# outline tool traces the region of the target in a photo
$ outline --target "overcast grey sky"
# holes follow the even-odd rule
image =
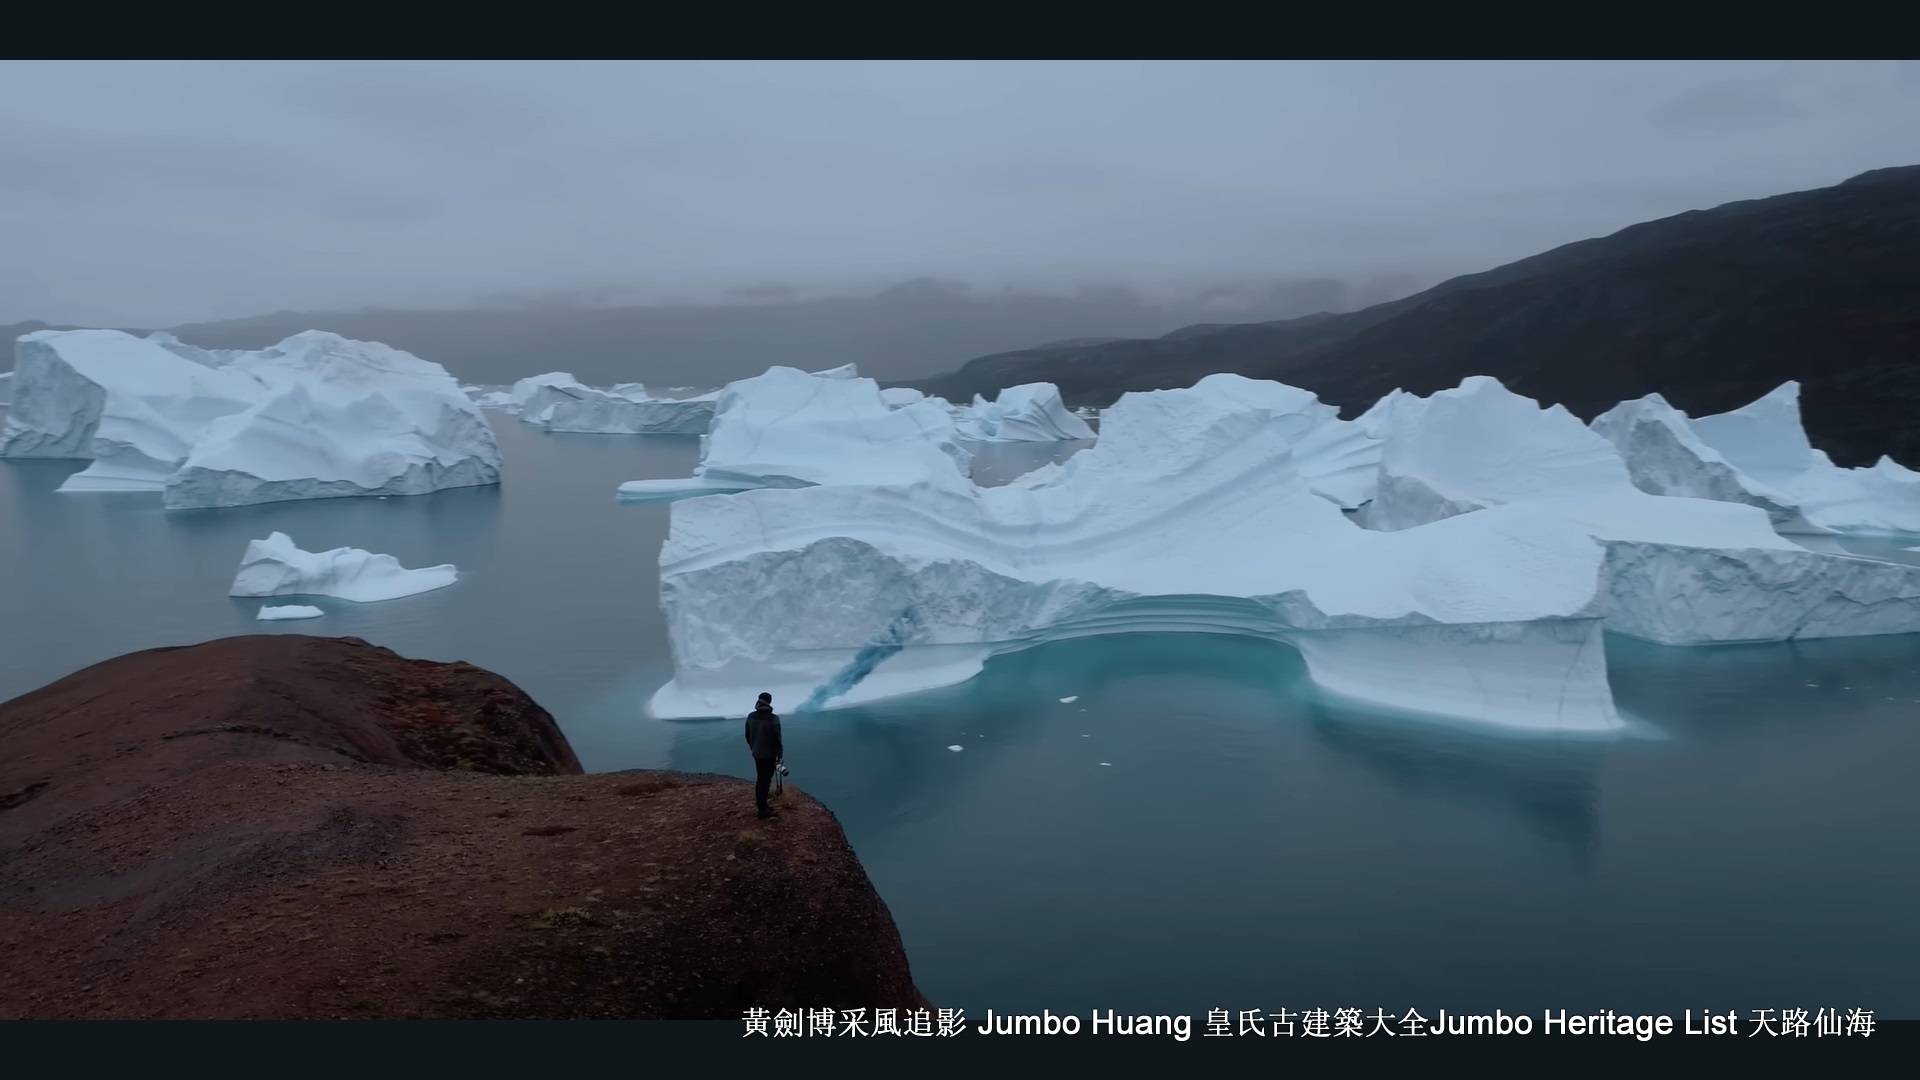
[[[1470,271],[1677,210],[1833,183],[1871,167],[1920,162],[1920,69],[1911,64],[1487,64],[245,63],[162,64],[0,63],[0,318],[154,325],[291,308],[464,303],[483,294],[632,284],[650,297],[702,296],[726,285],[771,282],[860,287],[927,273],[1040,288],[1094,281],[1161,287],[1198,279]]]

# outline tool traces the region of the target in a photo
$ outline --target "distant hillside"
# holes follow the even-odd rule
[[[504,304],[460,310],[381,310],[290,312],[171,328],[184,340],[207,347],[259,348],[302,330],[319,329],[389,344],[442,363],[466,382],[497,383],[540,372],[564,369],[591,383],[634,381],[672,385],[713,385],[758,373],[774,363],[814,369],[856,361],[864,373],[893,380],[928,376],[985,353],[1047,342],[1083,342],[1157,334],[1201,320],[1288,318],[1332,304],[1357,307],[1392,281],[1352,285],[1336,279],[1311,279],[1211,290],[1178,300],[1155,301],[1121,288],[1084,289],[1067,295],[976,288],[924,278],[866,296],[724,304],[639,306],[581,302]]]
[[[1802,380],[1809,433],[1842,464],[1865,464],[1884,452],[1911,466],[1920,463],[1920,165],[1869,172],[1837,186],[1685,213],[1565,246],[1482,273],[1455,278],[1415,295],[1353,312],[1255,324],[1189,327],[1159,338],[1031,349],[981,357],[948,375],[915,384],[955,400],[1028,381],[1054,381],[1071,404],[1106,405],[1124,391],[1185,386],[1207,373],[1227,371],[1280,380],[1313,390],[1351,416],[1396,386],[1422,393],[1454,385],[1467,374],[1493,374],[1517,391],[1589,417],[1620,400],[1658,391],[1695,415],[1739,406],[1788,379]]]

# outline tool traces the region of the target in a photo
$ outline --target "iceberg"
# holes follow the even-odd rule
[[[648,397],[640,384],[624,384],[627,392],[603,391],[587,387],[549,388],[550,400],[538,413],[521,412],[521,419],[552,432],[619,434],[701,434],[709,431],[714,413],[717,393],[677,399]]]
[[[300,550],[287,534],[275,531],[267,539],[250,541],[228,595],[237,597],[261,597],[295,595],[331,596],[359,603],[388,600],[442,588],[456,582],[458,570],[451,564],[415,569],[403,568],[395,557],[345,546],[317,553]]]
[[[555,372],[521,379],[506,393],[488,393],[479,399],[484,407],[497,407],[516,412],[522,421],[551,432],[605,434],[705,434],[711,424],[717,393],[679,397],[650,396],[642,383],[621,383],[605,390],[583,384],[569,373]]]
[[[16,345],[17,398],[0,433],[0,456],[91,458],[93,463],[64,482],[60,491],[159,491],[167,508],[219,506],[342,495],[413,494],[449,487],[498,482],[499,458],[490,427],[444,369],[398,350],[311,330],[261,351],[212,351],[184,345],[164,333],[141,339],[116,330],[42,331],[21,337]]]
[[[1423,398],[1398,393],[1350,423],[1297,387],[1212,375],[1191,389],[1128,394],[1106,412],[1097,445],[998,488],[979,488],[950,470],[928,467],[781,468],[786,482],[675,504],[659,565],[675,675],[650,701],[657,716],[700,716],[730,713],[745,694],[765,688],[806,708],[849,705],[971,678],[991,656],[1060,638],[1143,630],[1254,635],[1293,646],[1321,689],[1380,706],[1536,731],[1605,732],[1619,727],[1606,677],[1603,630],[1682,644],[1920,631],[1920,567],[1811,551],[1778,536],[1760,507],[1652,495],[1635,487],[1615,448],[1561,408],[1545,409],[1486,378]],[[796,430],[771,454],[779,424],[742,428],[769,461],[805,462],[823,443]],[[1368,457],[1376,458],[1377,490],[1367,508],[1389,528],[1364,528],[1341,509],[1363,499]],[[717,449],[729,430],[726,393],[713,437]]]
[[[0,427],[0,456],[94,459],[92,464],[63,483],[61,491],[160,491],[199,434],[211,421],[244,411],[258,399],[262,388],[249,376],[196,364],[154,343],[115,330],[35,331],[16,341],[15,394],[4,427]]]
[[[0,405],[10,404],[11,396],[11,387],[14,373],[11,371],[0,373]]]
[[[1800,416],[1798,382],[1789,382],[1748,405],[1726,413],[1692,419],[1657,394],[1618,405],[1592,421],[1592,429],[1614,445],[1627,464],[1633,484],[1649,492],[1748,504],[1766,510],[1780,531],[1792,533],[1920,534],[1920,475],[1883,456],[1873,467],[1842,468],[1809,442]]]
[[[977,394],[970,406],[957,410],[956,423],[963,437],[976,441],[1036,442],[1093,439],[1096,435],[1083,419],[1066,409],[1056,386],[1050,383],[1030,383],[1002,389],[992,402]]]
[[[539,415],[554,404],[566,398],[570,392],[591,389],[567,372],[552,372],[518,379],[507,392],[508,407],[523,417]]]
[[[502,464],[495,438],[483,415],[443,367],[382,344],[348,340],[332,333],[309,331],[235,361],[225,371],[248,374],[265,387],[260,403],[207,424],[164,487],[164,505],[170,509],[242,505],[278,501],[348,496],[421,494],[450,488],[496,484]]]
[[[303,605],[282,605],[278,606],[264,605],[259,609],[256,619],[262,621],[296,620],[320,617],[324,614],[323,610],[315,606]]]
[[[957,488],[972,487],[965,473],[972,456],[962,447],[950,411],[930,398],[898,409],[887,407],[874,380],[853,376],[811,373],[775,366],[762,375],[730,383],[716,394],[714,420],[693,478],[630,481],[619,486],[619,497],[631,500],[664,499],[774,487],[798,487],[835,483],[892,484],[928,483]]]
[[[1275,388],[1264,407],[1239,400],[1219,381],[1202,390],[1130,394],[1105,413],[1101,440],[1036,481],[989,489],[924,477],[904,482],[831,482],[677,503],[661,558],[663,598],[676,675],[651,701],[658,716],[712,715],[729,711],[748,684],[794,700],[847,705],[969,678],[994,654],[1065,637],[1147,630],[1249,634],[1293,643],[1322,687],[1389,706],[1473,716],[1491,723],[1569,731],[1608,731],[1619,725],[1606,681],[1596,586],[1604,552],[1583,530],[1547,515],[1468,515],[1402,534],[1364,531],[1309,485],[1294,463],[1294,445],[1332,411],[1285,406],[1315,403],[1305,391]]]

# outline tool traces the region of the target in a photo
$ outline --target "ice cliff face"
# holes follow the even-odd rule
[[[790,371],[732,398],[753,420],[733,429],[725,392],[707,462],[752,463],[728,475],[755,490],[677,503],[661,558],[662,595],[677,671],[652,704],[662,716],[733,712],[749,687],[812,705],[848,704],[968,678],[993,654],[1062,637],[1147,630],[1248,634],[1291,643],[1321,687],[1383,705],[1550,731],[1607,731],[1618,725],[1605,677],[1603,628],[1673,645],[1920,630],[1920,568],[1813,552],[1779,537],[1761,507],[1655,495],[1636,488],[1615,446],[1559,408],[1545,409],[1485,378],[1423,398],[1398,393],[1349,424],[1307,392],[1275,383],[1216,375],[1187,390],[1128,394],[1105,413],[1097,446],[995,489],[963,483],[945,455],[906,456],[863,441],[856,428],[808,422],[853,410],[850,402],[810,414],[821,392]],[[1340,511],[1363,503],[1376,528],[1362,528]],[[887,406],[870,392],[859,409],[876,414]]]
[[[1738,411],[1692,419],[1656,394],[1622,404],[1596,418],[1591,426],[1619,450],[1636,485],[1650,492],[1745,503],[1765,509],[1782,531],[1892,534],[1920,532],[1920,475],[1884,457],[1871,468],[1841,468],[1808,442],[1800,419],[1798,383],[1789,382]]]
[[[498,482],[499,456],[491,432],[477,409],[443,368],[398,350],[318,332],[299,334],[269,349],[252,352],[198,350],[160,334],[144,340],[115,331],[87,330],[25,334],[16,345],[18,399],[0,436],[0,455],[92,458],[92,464],[62,485],[62,491],[158,491],[169,508],[219,506],[344,495],[416,494],[448,487]]]
[[[246,410],[263,391],[256,379],[192,362],[154,344],[116,331],[41,331],[21,336],[15,346],[15,398],[0,436],[0,456],[95,459],[93,465],[70,479],[61,490],[159,490],[203,429],[214,420]]]
[[[261,597],[295,595],[330,596],[358,602],[389,600],[445,587],[457,581],[457,570],[451,563],[414,570],[402,567],[395,557],[347,547],[312,553],[299,549],[286,533],[274,532],[267,539],[250,541],[229,593],[236,597]],[[264,608],[260,618],[287,618],[304,616],[286,615],[267,616]]]

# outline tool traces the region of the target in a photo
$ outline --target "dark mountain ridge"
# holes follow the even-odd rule
[[[1481,273],[1453,278],[1418,294],[1358,311],[1255,324],[1191,326],[1159,338],[1033,349],[980,357],[951,374],[916,384],[954,400],[1028,381],[1054,381],[1070,404],[1104,406],[1125,391],[1186,386],[1208,373],[1226,371],[1279,380],[1314,391],[1351,417],[1397,386],[1424,395],[1473,374],[1493,374],[1515,391],[1590,417],[1620,401],[1657,391],[1695,416],[1739,407],[1790,378],[1802,381],[1806,422],[1812,439],[1842,464],[1867,464],[1883,453],[1920,466],[1920,426],[1910,422],[1920,404],[1920,165],[1870,171],[1835,186],[1682,213],[1567,245]]]

